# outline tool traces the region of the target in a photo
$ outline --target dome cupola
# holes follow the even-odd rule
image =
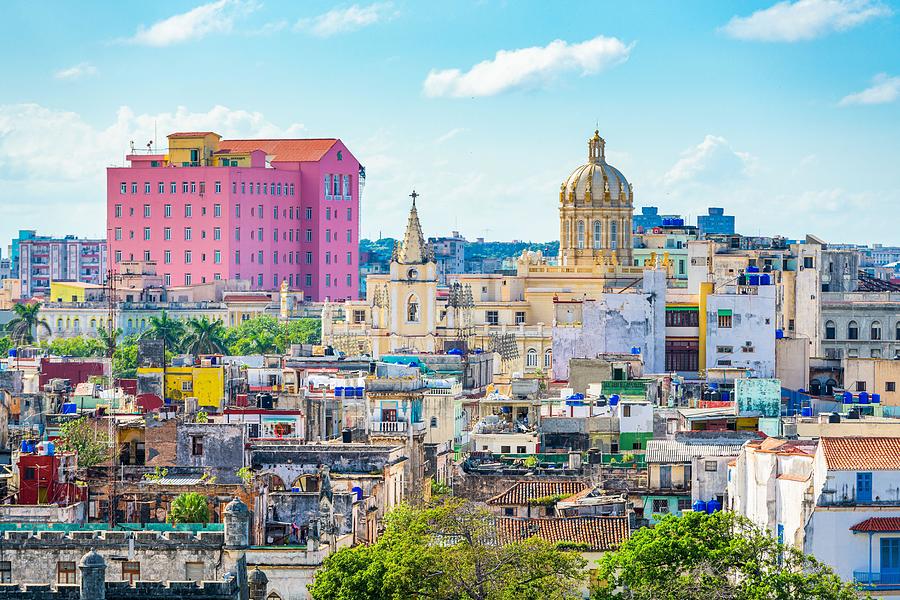
[[[560,203],[572,202],[577,203],[591,203],[599,205],[605,202],[617,205],[632,204],[632,191],[631,186],[622,173],[617,169],[606,162],[605,151],[605,140],[599,135],[599,131],[595,129],[595,134],[588,142],[588,162],[575,169],[561,186]]]

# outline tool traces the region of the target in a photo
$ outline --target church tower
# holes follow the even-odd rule
[[[589,266],[601,261],[610,261],[625,266],[632,266],[632,235],[633,189],[620,171],[606,162],[605,151],[605,141],[596,130],[594,136],[588,140],[588,161],[573,171],[561,186],[559,198],[560,238],[559,265],[564,266]]]

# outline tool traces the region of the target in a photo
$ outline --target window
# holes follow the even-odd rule
[[[419,322],[419,305],[417,296],[411,295],[407,302],[407,322]]]
[[[697,309],[692,307],[686,307],[684,308],[679,307],[675,308],[666,308],[666,327],[699,327],[699,313]]]
[[[489,310],[485,312],[486,323],[489,325],[499,325],[499,312],[495,310]]]
[[[325,240],[327,242],[331,242],[331,231],[330,229],[326,229],[326,233]]]
[[[306,207],[305,212],[305,218],[310,221],[313,217],[312,212],[312,208],[310,207]]]
[[[351,229],[347,229],[346,234],[346,239],[348,243],[351,243],[353,241],[352,236],[352,231]]]
[[[346,277],[346,285],[349,287],[353,286],[352,285],[352,276],[351,274],[347,274]]]
[[[507,454],[511,453],[511,446],[501,446],[500,450],[502,454]]]
[[[222,188],[221,181],[216,181],[214,186],[215,192],[216,193],[221,193]]]
[[[365,310],[353,310],[353,323],[364,323],[366,314]]]
[[[190,184],[190,193],[194,194],[195,193],[197,192],[197,188],[196,184],[197,183],[192,181]]]
[[[127,185],[125,182],[121,182],[120,187],[120,194],[126,194],[127,192]]]
[[[184,209],[184,215],[187,219],[188,218],[192,217],[192,205],[190,204],[185,204]]]
[[[260,204],[257,206],[257,210],[256,212],[259,219],[264,219],[263,206],[264,205]]]
[[[537,351],[533,348],[528,348],[526,355],[526,368],[536,368],[538,365],[538,356]]]
[[[169,250],[165,250],[164,253],[164,263],[166,264],[170,264],[171,262],[171,251]]]
[[[132,182],[131,185],[131,193],[133,194],[137,194],[137,184],[136,182]]]
[[[593,228],[592,245],[593,249],[602,249],[602,226],[600,220],[595,220],[593,223]]]
[[[610,224],[610,242],[609,247],[614,250],[618,248],[618,241],[617,222],[613,220]]]
[[[143,230],[143,239],[148,242],[151,238],[151,228],[146,226]]]
[[[151,215],[151,206],[148,204],[144,204],[143,207],[143,214],[144,218],[149,218]]]
[[[313,260],[313,254],[310,250],[305,253],[305,260],[306,264],[312,264]]]
[[[515,509],[512,507],[505,507],[504,506],[503,511],[504,516],[515,516]]]
[[[630,404],[623,404],[622,407],[622,416],[627,418],[631,417],[632,407]]]
[[[856,479],[856,498],[857,502],[866,503],[872,502],[872,472],[857,472]]]
[[[241,251],[237,250],[235,252],[235,264],[240,264],[240,252]]]
[[[346,254],[346,264],[348,265],[352,265],[352,252],[348,251]]]
[[[114,230],[114,239],[117,240],[121,240],[122,238],[122,228],[117,226]]]
[[[577,223],[577,249],[584,249],[585,245],[585,226],[584,221],[580,220]]]
[[[220,204],[215,204],[214,207],[214,217],[221,217],[222,213],[222,205]]]
[[[0,583],[7,584],[12,583],[11,570],[11,561],[0,561]]]
[[[834,340],[836,337],[836,329],[834,321],[827,321],[825,324],[825,339],[830,340]]]
[[[184,228],[184,240],[189,242],[192,238],[192,231],[191,227],[188,227]]]
[[[704,470],[708,472],[716,472],[718,469],[718,465],[717,461],[713,460],[708,460],[704,462]]]
[[[871,324],[870,331],[870,340],[876,341],[881,340],[882,329],[879,321],[875,321]]]
[[[59,561],[57,564],[57,584],[73,584],[77,583],[76,578],[76,563],[73,561]]]
[[[221,251],[219,250],[215,250],[214,253],[214,263],[216,264],[220,264],[221,262]]]
[[[120,204],[116,204],[115,207],[114,211],[115,217],[120,218],[122,215],[122,205]]]
[[[667,499],[653,499],[652,504],[652,512],[655,514],[667,514],[669,511],[669,505]]]
[[[725,309],[719,309],[717,315],[718,328],[732,328],[732,311]]]
[[[304,278],[305,286],[307,287],[311,287],[312,285],[312,278],[311,274],[305,274],[305,280]]]
[[[306,229],[305,234],[305,241],[308,242],[312,242],[312,229]]]
[[[192,253],[190,250],[186,250],[185,252],[184,250],[184,263],[186,264],[190,264],[192,259]]]
[[[733,346],[716,346],[716,352],[719,353],[733,353]]]
[[[544,354],[544,368],[550,368],[552,365],[552,349],[547,349]]]
[[[241,214],[241,209],[240,204],[235,204],[235,216],[236,218],[240,218]]]
[[[804,269],[805,268],[813,268],[813,257],[804,257],[803,262]]]
[[[264,260],[263,255],[263,251],[261,250],[257,252],[257,260],[258,264],[263,264]]]
[[[136,581],[140,580],[140,563],[136,561],[122,561],[122,581],[128,581],[131,585]]]
[[[203,456],[203,436],[196,435],[191,437],[191,456]]]
[[[221,240],[221,228],[219,227],[214,227],[213,232],[213,239],[219,241],[217,240]]]
[[[895,392],[896,390],[896,382],[890,381],[886,382],[885,383],[885,392]]]
[[[36,471],[35,467],[26,467],[23,478],[25,480],[34,480],[36,477]]]
[[[515,314],[515,324],[517,325],[524,324],[526,319],[526,315],[525,311],[516,311]]]
[[[866,382],[864,381],[858,381],[857,380],[856,391],[860,392],[862,391],[866,391]]]
[[[169,227],[165,227],[164,230],[164,240],[171,240],[171,228]]]
[[[857,321],[849,321],[847,329],[847,338],[850,340],[855,340],[859,339],[859,327]]]
[[[170,204],[165,204],[164,207],[164,217],[167,218],[171,218],[172,214],[172,205]]]
[[[677,502],[678,504],[678,510],[681,511],[687,510],[691,508],[691,499],[689,498],[680,497]]]

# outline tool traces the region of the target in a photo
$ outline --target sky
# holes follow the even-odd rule
[[[879,0],[587,2],[501,1],[408,2],[402,0],[350,3],[239,0],[144,2],[9,2],[0,3],[0,243],[4,247],[19,229],[38,229],[42,234],[105,236],[105,167],[122,165],[132,139],[138,147],[176,130],[213,130],[227,137],[339,137],[368,170],[362,199],[361,236],[402,236],[413,188],[426,236],[448,235],[454,229],[471,239],[548,241],[556,238],[559,185],[586,159],[587,141],[597,127],[607,143],[607,158],[634,185],[635,207],[658,206],[661,213],[680,213],[692,222],[711,205],[736,216],[738,232],[750,235],[818,236],[830,242],[900,244],[900,4]]]

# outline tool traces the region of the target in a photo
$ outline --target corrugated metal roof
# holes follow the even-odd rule
[[[199,485],[204,483],[204,476],[200,475],[190,475],[188,476],[165,476],[153,481],[152,479],[152,483],[159,485],[184,486]]]
[[[687,462],[696,457],[719,456],[719,457],[738,456],[743,443],[711,444],[690,444],[675,440],[648,440],[646,450],[646,462],[663,463]]]

